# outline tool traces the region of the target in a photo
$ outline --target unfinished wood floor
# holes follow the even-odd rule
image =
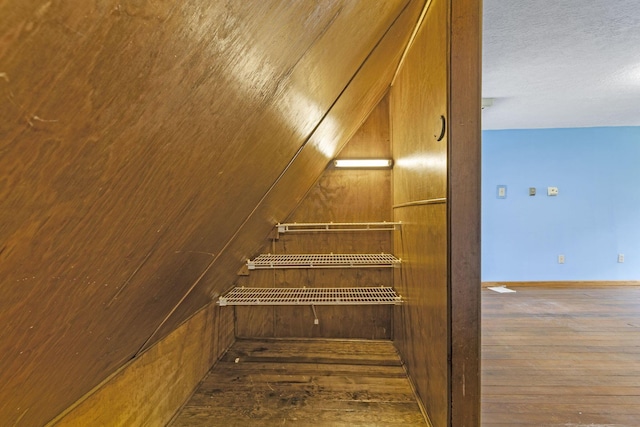
[[[417,426],[426,425],[393,343],[386,341],[304,340],[241,340],[236,342],[219,363],[214,367],[171,425],[176,426],[336,426]]]
[[[584,288],[580,289],[523,287],[511,294],[500,294],[484,289],[482,295],[482,425],[486,427],[509,426],[573,426],[640,427],[640,287]]]

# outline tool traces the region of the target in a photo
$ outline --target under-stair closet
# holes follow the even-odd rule
[[[297,208],[286,218],[280,218],[260,251],[250,258],[239,272],[234,288],[236,294],[247,288],[303,290],[342,289],[350,303],[344,299],[340,301],[303,301],[282,305],[282,301],[249,301],[235,307],[236,336],[246,338],[339,338],[392,339],[392,305],[396,300],[382,300],[388,304],[380,304],[372,300],[370,304],[355,304],[354,293],[364,288],[393,288],[394,271],[402,262],[393,255],[393,238],[395,233],[401,233],[401,224],[393,224],[391,204],[391,168],[365,169],[338,169],[331,163]],[[388,131],[388,102],[385,98],[341,152],[338,158],[392,158]],[[374,226],[385,222],[390,225]]]

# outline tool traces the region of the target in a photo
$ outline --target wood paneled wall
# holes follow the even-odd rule
[[[447,193],[446,182],[448,134],[441,141],[437,141],[441,128],[441,115],[447,115],[448,64],[447,55],[447,28],[448,2],[444,0],[433,0],[421,27],[391,90],[391,115],[393,156],[395,160],[394,173],[394,220],[403,220],[402,234],[396,233],[395,248],[397,255],[403,259],[401,277],[396,279],[396,288],[407,301],[396,312],[395,341],[432,423],[435,427],[446,426],[448,422],[448,363],[447,230],[446,199]]]
[[[403,221],[402,233],[395,233],[395,251],[403,260],[402,268],[396,275],[396,286],[407,302],[394,311],[395,341],[433,426],[479,426],[479,208],[480,127],[479,122],[479,62],[480,18],[478,2],[455,0],[432,0],[422,25],[407,55],[391,91],[391,112],[392,144],[395,163],[393,179],[394,219]]]
[[[391,339],[391,306],[316,306],[319,324],[314,326],[312,307],[275,306],[271,307],[236,307],[236,332],[239,337],[303,337]],[[292,214],[280,222],[340,222],[391,221],[391,171],[387,169],[377,170],[339,170],[330,165]],[[239,286],[260,287],[323,287],[392,286],[393,271],[387,268],[353,269],[256,270],[236,281]],[[344,232],[280,234],[278,239],[264,245],[262,253],[392,253],[392,233],[388,231],[372,232]],[[338,158],[390,158],[388,102],[385,97],[373,111],[367,120],[340,153]]]
[[[166,425],[189,397],[213,364],[221,357],[234,341],[233,326],[233,313],[216,306],[212,303],[197,313],[169,335],[141,355],[124,366],[106,381],[50,424],[52,426],[127,426],[146,425],[161,426]]]
[[[4,424],[39,425],[54,417],[134,357],[165,336],[227,288],[244,258],[253,254],[274,223],[291,212],[345,141],[356,130],[384,93],[424,1],[390,0],[376,4],[339,0],[323,2],[238,1],[234,2],[183,1],[179,2],[128,1],[72,2],[27,0],[0,3],[0,183],[0,323],[0,419]]]

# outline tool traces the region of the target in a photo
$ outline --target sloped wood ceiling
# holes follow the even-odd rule
[[[275,222],[288,214],[384,94],[424,1],[392,0],[372,4],[367,0],[286,1],[264,0],[247,1],[53,0],[0,1],[0,324],[0,419],[3,425],[40,425],[52,418],[127,361],[166,334],[230,285],[243,260],[259,247]]]

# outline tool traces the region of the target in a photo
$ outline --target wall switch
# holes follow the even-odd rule
[[[616,262],[620,263],[624,263],[624,254],[618,254],[618,261]]]
[[[529,187],[529,196],[535,196],[536,194],[536,188],[534,187]]]
[[[557,196],[559,191],[558,188],[559,187],[548,187],[547,190],[547,195],[550,196]]]
[[[559,254],[561,255],[558,255],[558,263],[560,264],[564,264],[565,262],[565,256],[563,254]]]
[[[507,186],[505,185],[498,185],[497,188],[497,198],[503,199],[506,198],[507,192]]]

